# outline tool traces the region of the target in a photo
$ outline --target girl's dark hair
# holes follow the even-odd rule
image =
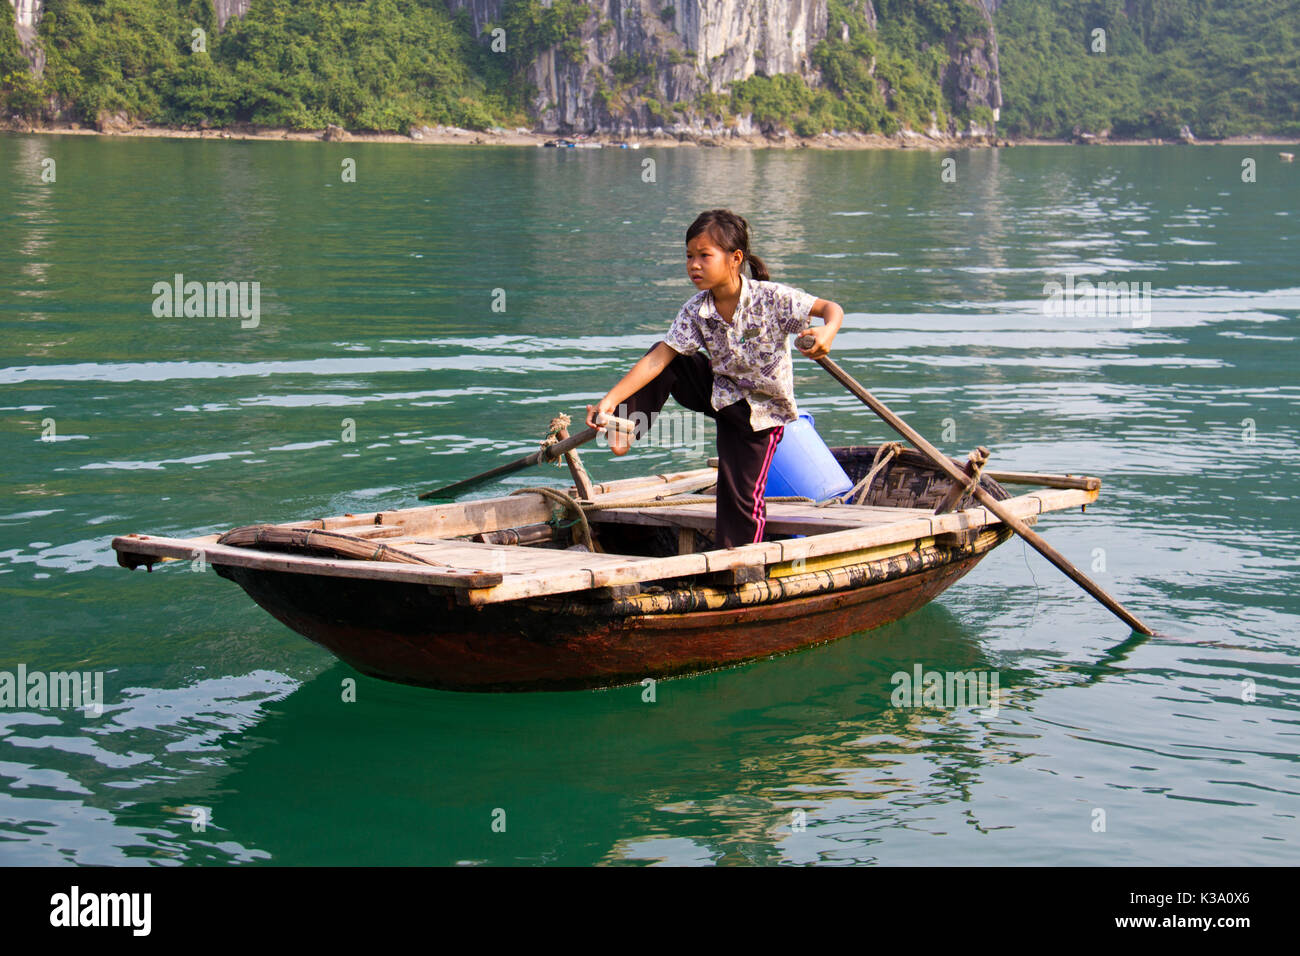
[[[770,281],[768,270],[762,259],[749,251],[749,228],[745,219],[726,209],[713,209],[701,213],[686,231],[686,243],[704,232],[721,248],[728,253],[740,250],[744,256],[743,265],[748,262],[751,278],[760,281]]]

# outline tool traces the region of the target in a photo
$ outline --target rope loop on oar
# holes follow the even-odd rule
[[[882,443],[878,448],[868,473],[860,481],[847,491],[831,497],[817,503],[818,508],[826,507],[834,503],[845,503],[856,494],[857,498],[856,505],[862,505],[865,501],[872,482],[878,472],[882,469],[896,456],[901,454],[903,447],[901,443],[896,441]]]
[[[975,488],[982,481],[981,471],[988,459],[988,450],[981,445],[968,454],[968,461],[972,464],[974,472],[965,483],[963,490],[958,500],[962,497],[972,494]]]
[[[540,444],[544,458],[551,459],[547,449],[561,440],[557,434],[562,431],[566,431],[571,423],[571,417],[564,413],[559,413],[551,421],[547,435]],[[564,456],[556,456],[551,463],[557,467],[562,467],[565,463]]]

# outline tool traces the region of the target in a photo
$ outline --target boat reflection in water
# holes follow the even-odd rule
[[[1015,762],[1033,750],[1037,734],[1025,718],[1050,686],[1080,686],[1106,677],[1106,668],[1061,669],[1057,685],[988,657],[974,634],[941,605],[935,604],[874,634],[870,641],[840,641],[794,655],[664,682],[576,694],[470,695],[432,691],[362,677],[336,664],[269,708],[255,730],[264,745],[239,751],[213,800],[212,817],[226,839],[254,850],[274,864],[588,864],[645,861],[736,863],[871,862],[883,842],[933,816],[926,806],[964,805],[990,764]],[[893,677],[917,666],[940,673],[988,671],[999,675],[1001,717],[995,720],[982,708],[895,708]]]

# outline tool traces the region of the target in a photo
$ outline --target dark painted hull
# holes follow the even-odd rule
[[[216,566],[218,573],[239,583],[255,601],[285,625],[327,649],[363,673],[392,681],[446,689],[483,691],[550,690],[613,686],[708,670],[785,653],[881,626],[922,607],[970,570],[990,548],[935,551],[928,560],[896,561],[865,577],[859,586],[767,603],[679,613],[631,613],[617,602],[579,605],[563,601],[522,602],[478,607],[459,606],[448,592],[419,585]]]

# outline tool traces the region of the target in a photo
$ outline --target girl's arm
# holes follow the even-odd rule
[[[843,310],[837,303],[819,298],[814,304],[809,314],[823,318],[825,324],[819,328],[810,328],[805,334],[811,334],[815,339],[814,345],[807,349],[800,349],[801,353],[811,359],[817,359],[829,354],[832,342],[840,327],[844,316]]]
[[[588,405],[587,425],[591,427],[599,427],[594,420],[597,413],[616,414],[619,405],[655,378],[671,363],[678,353],[661,340],[652,350],[641,358],[632,368],[605,396],[597,406]]]

